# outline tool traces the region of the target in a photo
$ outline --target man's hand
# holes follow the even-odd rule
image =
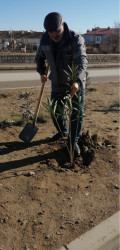
[[[79,86],[77,82],[73,83],[73,84],[70,94],[71,98],[72,98],[79,88]]]
[[[44,83],[47,81],[48,77],[45,75],[40,75],[41,79],[41,82]]]

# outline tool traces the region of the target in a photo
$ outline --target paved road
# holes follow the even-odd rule
[[[20,70],[22,71],[1,71],[0,74],[0,89],[9,88],[17,88],[36,87],[41,86],[40,78],[38,73],[34,70],[29,71],[25,70],[24,71]],[[100,69],[88,69],[88,71],[90,79],[91,84],[94,83],[108,82],[111,81],[115,82],[120,80],[119,75],[119,69],[117,66],[116,68]],[[50,82],[48,81],[47,85],[49,85]]]
[[[91,83],[109,82],[111,81],[115,82],[120,80],[120,72],[118,67],[116,68],[96,69],[89,69],[88,71]]]

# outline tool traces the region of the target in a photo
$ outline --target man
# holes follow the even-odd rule
[[[73,106],[75,106],[75,109],[81,109],[81,114],[79,122],[77,118],[78,112],[73,112],[71,120],[71,134],[72,148],[76,156],[80,156],[80,149],[78,145],[78,142],[82,128],[83,118],[85,89],[87,64],[86,51],[83,37],[70,30],[65,22],[64,23],[61,13],[53,12],[48,14],[45,18],[44,23],[44,27],[46,31],[41,38],[39,47],[37,51],[35,60],[37,65],[37,71],[40,75],[42,83],[47,81],[47,76],[45,75],[46,69],[46,60],[49,65],[51,73],[50,72],[49,78],[51,81],[52,90],[51,91],[51,98],[53,102],[53,109],[57,100],[56,119],[53,118],[53,122],[58,132],[52,139],[54,141],[59,139],[63,136],[68,136],[68,131],[64,117],[64,116],[59,115],[59,110],[64,109],[65,86],[67,82],[67,76],[64,71],[67,71],[67,73],[73,64],[77,69],[78,74],[77,81],[74,82],[69,93],[72,99]],[[81,90],[81,107],[77,107],[74,103],[77,103],[77,99],[76,94],[79,89]]]

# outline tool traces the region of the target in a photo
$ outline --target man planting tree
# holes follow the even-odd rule
[[[78,143],[82,128],[84,107],[85,93],[86,76],[87,62],[86,50],[83,37],[68,28],[68,25],[64,22],[61,14],[56,12],[52,12],[47,15],[44,20],[44,27],[46,31],[43,35],[40,41],[40,44],[37,51],[35,60],[37,65],[37,71],[40,75],[42,83],[47,82],[46,69],[46,61],[49,65],[50,69],[50,73],[49,78],[51,81],[51,97],[53,110],[57,102],[56,115],[56,120],[53,116],[53,122],[58,132],[50,139],[53,141],[58,140],[63,137],[68,137],[68,147],[70,144],[69,140],[71,136],[72,149],[74,152],[74,156],[80,156],[80,149]],[[77,69],[77,74],[75,80],[72,85],[70,89],[68,88],[69,94],[71,98],[73,109],[71,117],[71,131],[69,136],[68,134],[68,130],[64,116],[65,115],[61,115],[61,110],[64,110],[65,103],[64,98],[66,94],[65,90],[67,85],[68,79],[66,72],[70,72],[73,64]],[[78,97],[75,93],[80,93],[81,97],[80,105],[78,105]],[[80,110],[80,116],[78,120],[78,110]]]

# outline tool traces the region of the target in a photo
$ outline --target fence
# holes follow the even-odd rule
[[[9,63],[24,63],[33,64],[35,61],[35,53],[29,54],[31,53],[27,54],[29,53],[21,54],[23,53],[16,54],[18,53],[10,54],[6,54],[2,53],[4,54],[0,54],[0,64]],[[96,63],[119,63],[120,59],[120,54],[88,54],[87,57],[88,55],[88,60],[89,64]]]

